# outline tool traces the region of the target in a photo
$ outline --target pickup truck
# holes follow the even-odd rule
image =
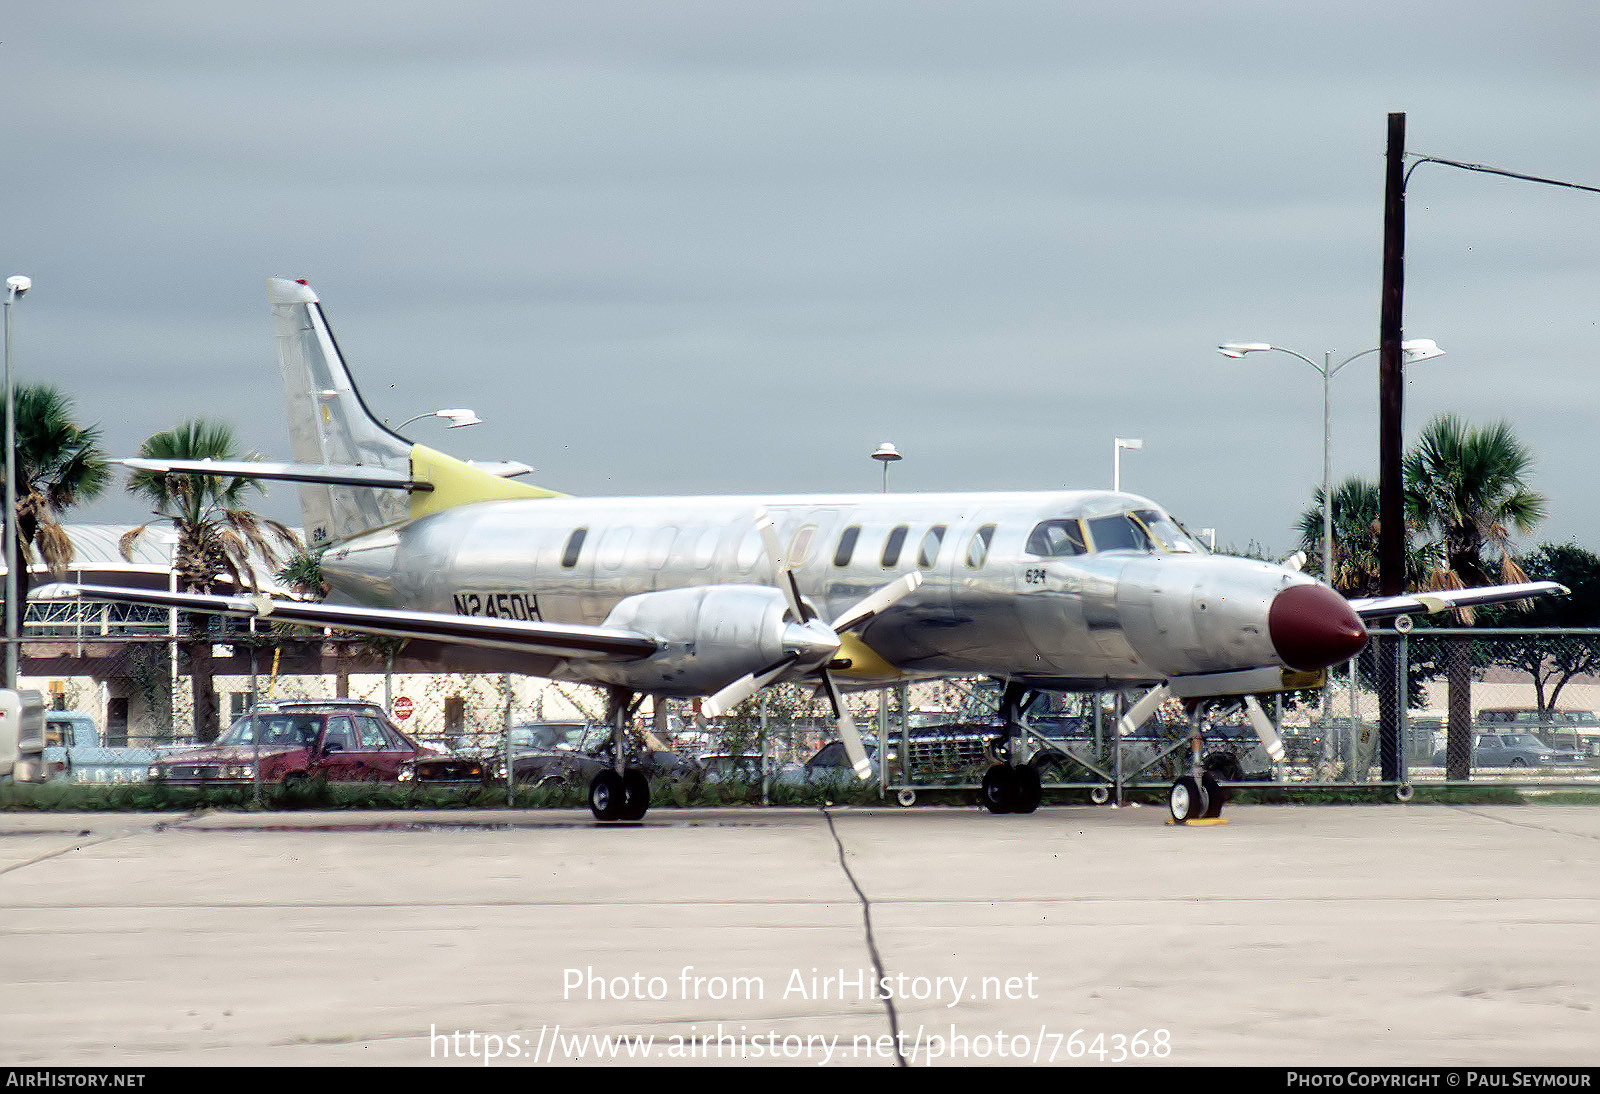
[[[37,781],[67,781],[91,783],[112,783],[146,781],[151,764],[161,757],[177,751],[186,751],[190,746],[168,746],[137,748],[104,746],[99,730],[92,716],[77,711],[45,711],[44,747]]]

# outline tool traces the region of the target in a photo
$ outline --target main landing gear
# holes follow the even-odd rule
[[[1025,712],[1039,694],[1016,683],[1008,682],[1002,687],[1001,712],[1005,726],[1004,736],[996,741],[997,762],[985,773],[981,788],[981,802],[992,814],[1033,813],[1042,801],[1041,780],[1037,766],[1031,762],[1036,751],[1027,738],[1024,720]]]
[[[1201,758],[1204,713],[1207,703],[1199,702],[1189,711],[1190,727],[1190,773],[1175,780],[1169,789],[1168,806],[1173,821],[1177,823],[1219,819],[1228,793],[1212,772],[1204,768]]]
[[[627,688],[612,688],[608,698],[607,719],[612,728],[612,749],[613,767],[600,771],[591,781],[588,794],[590,808],[597,821],[640,821],[644,816],[649,806],[650,788],[647,778],[642,771],[627,764],[630,751],[626,737],[626,728],[642,697],[635,697]]]

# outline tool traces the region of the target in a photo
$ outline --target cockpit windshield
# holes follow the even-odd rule
[[[1174,520],[1157,510],[1148,509],[1135,511],[1131,514],[1132,518],[1142,524],[1162,550],[1172,553],[1200,553],[1200,547]]]
[[[1122,550],[1130,550],[1145,553],[1161,552],[1174,553],[1201,553],[1202,549],[1176,522],[1158,510],[1144,509],[1121,514],[1091,519],[1087,521],[1095,550],[1100,552]]]

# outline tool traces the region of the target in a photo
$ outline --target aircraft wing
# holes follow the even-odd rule
[[[592,663],[639,660],[658,652],[660,645],[654,638],[622,628],[536,622],[274,599],[263,595],[214,595],[88,585],[54,584],[39,588],[29,599],[40,600],[82,599],[159,606],[206,614],[235,616],[533,654]]]
[[[1420,612],[1430,614],[1463,607],[1530,599],[1551,595],[1567,595],[1571,590],[1555,582],[1539,581],[1515,584],[1472,588],[1438,590],[1387,597],[1352,599],[1349,604],[1364,621]]]

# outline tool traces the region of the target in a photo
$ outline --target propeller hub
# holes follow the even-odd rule
[[[782,646],[786,653],[795,654],[798,664],[804,667],[814,667],[825,664],[832,659],[839,650],[841,643],[839,635],[819,620],[811,620],[804,623],[787,623],[783,629]]]

